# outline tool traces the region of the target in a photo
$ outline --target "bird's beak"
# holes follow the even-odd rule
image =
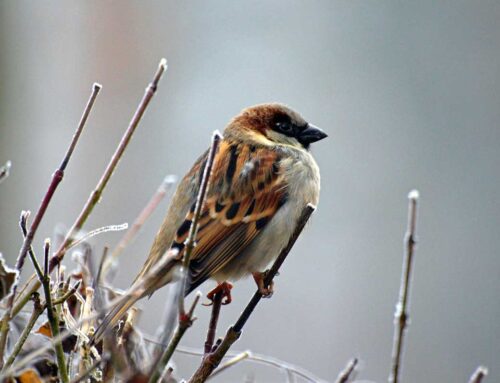
[[[311,124],[308,124],[306,128],[301,132],[300,133],[298,138],[300,142],[304,145],[308,145],[314,142],[316,142],[323,139],[327,137],[327,134],[317,127]]]

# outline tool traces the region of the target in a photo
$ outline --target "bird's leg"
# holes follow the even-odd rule
[[[232,299],[231,294],[231,290],[233,286],[231,283],[227,282],[221,282],[223,283],[218,283],[218,285],[212,290],[207,294],[207,298],[211,301],[209,304],[205,304],[203,305],[209,306],[213,304],[214,300],[216,294],[222,294],[221,300],[223,305],[227,305],[227,304],[231,303]]]
[[[270,298],[272,295],[274,291],[274,283],[272,280],[269,286],[265,286],[264,284],[264,280],[267,274],[267,271],[263,272],[253,272],[252,274],[255,281],[257,285],[259,291],[262,295],[263,298]]]

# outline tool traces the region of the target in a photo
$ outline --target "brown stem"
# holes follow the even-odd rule
[[[404,333],[408,323],[408,301],[411,272],[413,258],[416,241],[415,237],[417,209],[417,203],[419,196],[418,191],[414,190],[408,194],[409,203],[408,210],[408,219],[407,230],[405,236],[405,253],[401,280],[399,297],[394,318],[394,323],[395,327],[393,343],[391,371],[389,378],[389,382],[394,383],[398,383],[401,367],[401,358],[402,354]]]
[[[205,381],[219,364],[233,343],[240,337],[242,329],[262,297],[261,292],[257,289],[250,301],[234,325],[229,328],[224,338],[214,351],[209,354],[204,356],[200,366],[189,380],[188,383],[201,383]],[[315,209],[314,205],[308,204],[303,210],[299,219],[294,232],[290,238],[287,244],[282,250],[270,269],[268,270],[264,279],[264,286],[269,286],[277,272],[289,253],[303,229],[306,223]]]

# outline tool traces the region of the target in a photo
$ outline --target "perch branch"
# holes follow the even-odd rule
[[[212,303],[212,310],[204,348],[205,354],[209,354],[212,350],[216,334],[217,325],[221,307],[222,305],[222,301],[224,293],[221,290],[214,295]]]
[[[354,358],[349,361],[347,365],[343,371],[341,371],[336,380],[335,383],[345,383],[349,382],[349,381],[352,376],[354,372],[358,362],[358,358]]]
[[[407,230],[405,236],[405,253],[401,280],[399,297],[394,317],[394,323],[395,327],[392,354],[391,372],[389,378],[389,382],[394,383],[398,383],[400,374],[403,345],[404,332],[408,324],[408,301],[410,282],[412,264],[416,240],[415,236],[417,212],[417,203],[419,196],[418,190],[414,190],[409,193],[408,197],[409,201]]]
[[[233,343],[237,341],[245,324],[262,297],[262,294],[257,290],[235,324],[229,328],[223,340],[214,351],[204,357],[201,364],[197,370],[189,380],[188,383],[200,383],[205,381],[219,364]],[[264,279],[264,286],[269,286],[280,267],[288,255],[309,218],[316,208],[309,203],[303,210],[297,224],[294,232],[286,246],[282,250],[270,269],[267,272]]]
[[[484,377],[486,377],[488,373],[488,369],[487,368],[483,366],[479,366],[474,372],[470,378],[469,381],[469,383],[481,383]]]

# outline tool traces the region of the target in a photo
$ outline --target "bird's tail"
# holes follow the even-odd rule
[[[106,315],[102,321],[98,326],[95,332],[90,341],[91,345],[95,344],[101,340],[107,331],[113,329],[118,322],[126,313],[138,300],[142,298],[142,295],[127,295],[123,296],[121,300],[115,304],[112,308]]]
[[[114,327],[125,314],[137,301],[145,296],[151,295],[155,290],[176,279],[176,267],[180,261],[175,257],[176,253],[167,253],[149,272],[137,279],[125,295],[117,302],[113,306],[96,329],[94,334],[90,341],[92,345],[100,341],[106,332]]]

